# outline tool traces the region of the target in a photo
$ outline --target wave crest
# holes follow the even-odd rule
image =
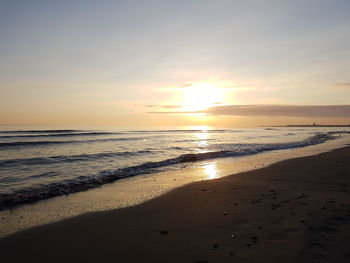
[[[247,147],[238,149],[214,151],[202,153],[195,153],[183,154],[177,157],[155,162],[147,162],[140,165],[117,169],[104,171],[95,176],[87,177],[82,176],[75,179],[71,179],[40,186],[33,188],[17,190],[11,193],[4,194],[0,194],[0,210],[15,206],[20,204],[38,201],[61,195],[63,195],[86,190],[127,177],[143,174],[149,174],[159,170],[159,168],[181,163],[192,162],[218,158],[250,155],[269,151],[295,148],[318,144],[334,138],[335,132],[331,132],[327,133],[321,133],[313,136],[305,140],[297,142],[273,144],[256,144],[246,145]]]

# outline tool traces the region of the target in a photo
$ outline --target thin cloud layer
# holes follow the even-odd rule
[[[308,105],[304,106],[292,105],[229,105],[225,106],[216,106],[200,112],[207,113],[213,115],[224,115],[247,116],[277,116],[300,117],[350,117],[350,105]]]
[[[350,82],[341,82],[339,83],[335,83],[333,86],[333,88],[337,89],[335,90],[349,91],[350,89]]]
[[[213,115],[221,115],[244,116],[267,116],[274,117],[272,116],[295,117],[303,117],[326,118],[337,118],[341,117],[350,118],[350,105],[306,105],[302,106],[298,105],[226,105],[224,106],[217,106],[211,107],[205,110],[197,111],[189,111],[157,112],[149,112],[147,113],[166,114],[203,113]]]
[[[153,104],[148,104],[150,105],[146,105],[146,107],[150,108],[154,107],[163,108],[174,109],[183,107],[180,105],[169,105]]]
[[[342,82],[334,84],[334,86],[340,86],[345,87],[343,86],[350,87],[350,82]]]

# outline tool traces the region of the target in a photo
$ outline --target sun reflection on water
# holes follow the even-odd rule
[[[203,140],[207,140],[208,138],[208,133],[206,132],[200,132],[202,133],[197,133],[195,134],[198,139]]]
[[[219,172],[218,172],[216,163],[210,163],[203,165],[204,172],[207,176],[207,179],[214,179],[219,177]]]
[[[197,144],[197,145],[199,148],[203,148],[203,150],[198,151],[200,152],[206,152],[205,148],[208,146],[208,141],[207,141],[209,137],[209,133],[208,133],[204,131],[200,133],[196,133],[195,135],[199,140]]]

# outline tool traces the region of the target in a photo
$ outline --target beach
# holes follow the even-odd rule
[[[0,239],[1,254],[2,262],[158,262],[333,262],[347,262],[350,258],[350,247],[348,241],[350,237],[350,173],[350,146],[316,155],[283,161],[264,168],[216,179],[197,182],[176,189],[166,194],[136,206],[108,211],[85,214],[58,222],[32,228]]]
[[[1,1],[0,91],[0,263],[81,263],[91,262],[154,263],[220,263],[224,262],[271,263],[295,263],[350,262],[350,80],[348,70],[350,66],[350,1],[208,1],[44,1],[29,0],[25,1]]]

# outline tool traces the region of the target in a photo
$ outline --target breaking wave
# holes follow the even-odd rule
[[[148,162],[138,165],[121,168],[114,170],[105,170],[93,176],[80,176],[74,179],[69,179],[44,185],[30,187],[18,190],[8,193],[0,194],[0,210],[4,209],[25,203],[33,202],[53,197],[82,191],[103,185],[103,184],[110,183],[119,179],[142,174],[147,174],[156,172],[166,167],[177,164],[227,157],[233,157],[257,154],[268,151],[279,150],[303,147],[322,143],[333,138],[334,132],[320,133],[305,140],[295,142],[283,143],[251,144],[228,144],[222,150],[212,151],[201,153],[194,153],[182,154],[176,157],[154,162]],[[62,162],[76,160],[83,160],[87,158],[112,157],[121,154],[147,154],[147,151],[140,151],[138,152],[127,152],[101,153],[95,156],[91,155],[61,156],[55,156],[48,159],[38,158],[10,160],[5,160],[0,163],[0,166],[19,164],[29,162],[33,164],[41,164],[45,161],[54,162]],[[55,176],[54,172],[38,176]]]

